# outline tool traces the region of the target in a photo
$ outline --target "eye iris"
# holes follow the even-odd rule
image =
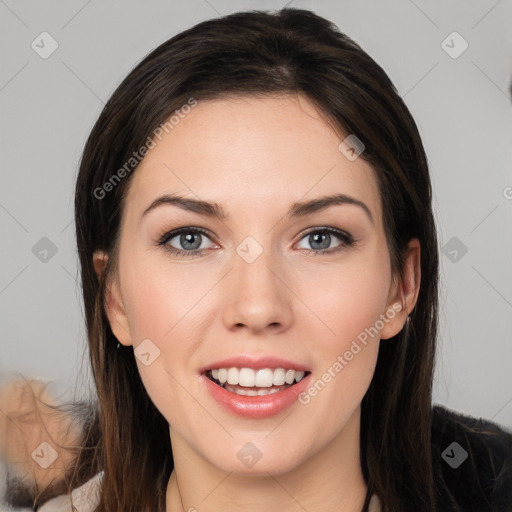
[[[200,234],[194,233],[188,233],[186,234],[182,234],[180,237],[180,244],[185,248],[193,250],[197,249],[201,244],[200,243]],[[187,244],[192,243],[192,245],[194,245],[193,241],[194,237],[196,239],[196,243],[194,247],[187,246]]]
[[[326,233],[321,234],[317,233],[310,235],[311,246],[314,248],[319,249],[325,249],[329,248],[330,242],[330,234]],[[315,247],[314,244],[319,242],[319,238],[324,240],[320,240],[321,247]]]

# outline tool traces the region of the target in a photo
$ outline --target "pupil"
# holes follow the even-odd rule
[[[322,242],[321,240],[320,242],[321,246],[315,248],[320,249],[325,249],[329,248],[330,242],[330,234],[326,233],[324,234],[320,234],[316,233],[318,234],[311,235],[312,242],[311,244],[315,249],[314,244],[319,242],[317,241],[318,237],[323,238]]]
[[[196,234],[190,234],[190,233],[185,235],[181,235],[180,239],[180,243],[181,243],[183,247],[194,250],[195,249],[196,249],[200,246],[200,242],[198,245],[197,243],[200,237]],[[193,246],[194,244],[190,241],[194,239],[194,236],[196,239],[196,245],[194,246],[193,247],[187,246],[187,244],[192,243]]]

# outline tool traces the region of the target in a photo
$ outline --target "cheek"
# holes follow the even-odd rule
[[[316,303],[319,307],[318,314],[332,330],[319,340],[324,367],[314,390],[310,389],[315,396],[316,406],[334,425],[343,424],[348,411],[352,411],[359,404],[372,380],[377,359],[380,341],[379,331],[382,326],[379,316],[385,312],[391,279],[388,252],[376,244],[373,248],[356,254],[346,260],[346,264],[330,274],[317,274],[317,278],[323,285],[322,295],[319,288],[315,288]],[[312,304],[315,299],[311,297]]]
[[[126,311],[134,337],[133,341],[135,346],[142,339],[147,338],[154,339],[157,344],[163,344],[162,348],[175,337],[194,317],[196,306],[200,300],[208,291],[211,285],[208,279],[199,278],[192,266],[180,269],[176,265],[164,266],[154,259],[141,265],[134,265],[125,273]]]
[[[124,289],[127,304],[126,313],[129,318],[138,369],[145,388],[155,406],[169,422],[175,422],[179,417],[184,429],[193,429],[195,422],[200,421],[200,412],[191,395],[184,391],[183,384],[190,381],[190,354],[194,352],[199,337],[197,331],[189,327],[196,325],[195,318],[201,308],[194,306],[208,288],[206,283],[192,287],[189,282],[196,280],[185,272],[174,271],[171,276],[169,270],[146,264],[139,266],[135,265],[124,274]],[[136,350],[140,342],[150,339],[151,362],[147,365],[136,354],[143,352]],[[188,411],[187,415],[182,415],[184,410]]]
[[[130,327],[132,342],[137,355],[137,348],[142,341],[150,339],[158,356],[149,367],[136,358],[140,374],[147,389],[158,408],[163,389],[181,396],[180,384],[190,377],[190,372],[195,369],[195,360],[191,357],[196,351],[206,328],[211,324],[205,305],[208,300],[208,293],[212,288],[216,278],[210,270],[199,274],[194,266],[185,264],[181,266],[169,264],[164,258],[147,257],[142,254],[139,258],[135,257],[125,260],[123,279],[123,298]],[[173,404],[177,404],[177,400],[173,400]]]
[[[321,418],[326,432],[315,441],[318,445],[341,430],[360,404],[372,381],[378,356],[380,341],[376,324],[385,308],[389,281],[385,266],[376,264],[371,272],[361,270],[358,274],[353,267],[350,272],[338,272],[335,278],[331,275],[330,279],[317,275],[317,281],[324,282],[323,293],[316,287],[314,292],[310,291],[306,301],[317,306],[315,313],[322,320],[323,324],[316,318],[312,318],[319,326],[317,332],[325,333],[315,338],[315,358],[317,362],[316,373],[310,385],[298,400],[310,414]]]
[[[297,282],[298,294],[309,308],[305,308],[305,315],[311,316],[310,324],[314,321],[318,326],[317,331],[319,344],[326,355],[345,350],[356,337],[375,325],[381,314],[385,312],[391,277],[388,259],[380,256],[376,246],[374,251],[354,253],[339,265],[318,266],[314,272],[308,272],[308,277]],[[380,254],[388,255],[384,251]]]

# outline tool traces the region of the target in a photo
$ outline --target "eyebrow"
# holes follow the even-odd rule
[[[359,206],[365,212],[371,222],[374,223],[374,219],[370,210],[364,202],[350,196],[343,194],[336,194],[328,196],[321,197],[309,201],[293,203],[285,215],[286,218],[301,217],[320,211],[324,210],[331,206],[347,204]],[[177,195],[165,195],[156,199],[146,208],[141,217],[141,219],[150,211],[162,205],[173,205],[187,211],[191,211],[202,215],[223,220],[229,217],[218,203],[187,198]]]

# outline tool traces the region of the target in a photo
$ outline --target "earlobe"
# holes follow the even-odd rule
[[[380,339],[388,339],[399,333],[404,327],[409,315],[415,307],[419,293],[421,278],[421,249],[419,240],[414,238],[409,241],[408,247],[404,256],[404,265],[403,276],[394,286],[396,289],[387,305],[386,310],[384,313],[390,320],[386,323],[380,334]]]
[[[95,271],[99,281],[101,281],[106,265],[108,261],[108,256],[105,252],[100,250],[96,250],[93,254],[93,263]]]
[[[105,292],[106,296],[105,301],[105,311],[109,321],[111,329],[118,341],[123,345],[128,346],[132,345],[128,319],[125,310],[117,284],[115,279],[110,278],[105,284],[106,288]],[[94,252],[93,257],[94,268],[100,282],[101,282],[108,260],[108,254],[99,250]]]

